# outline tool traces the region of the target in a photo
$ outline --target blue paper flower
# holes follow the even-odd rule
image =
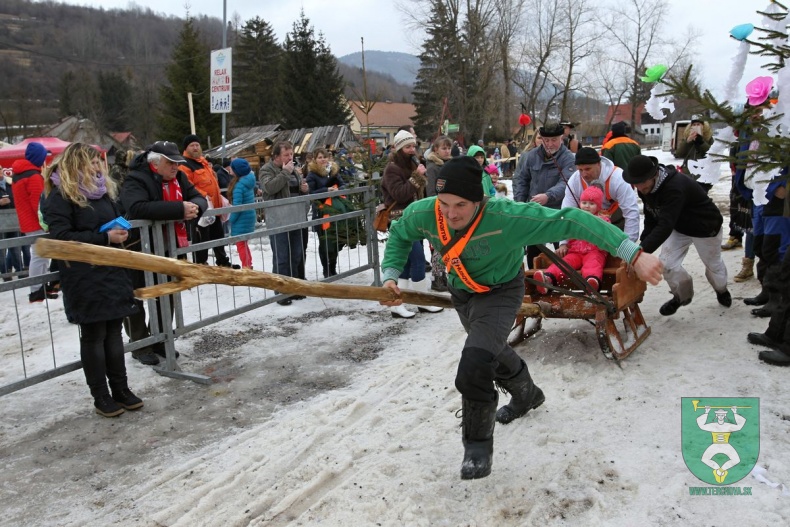
[[[748,37],[752,33],[754,29],[754,25],[750,23],[743,24],[733,27],[730,31],[730,36],[739,41],[742,41]]]

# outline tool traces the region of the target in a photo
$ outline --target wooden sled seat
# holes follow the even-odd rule
[[[602,351],[607,358],[621,360],[629,355],[650,335],[650,329],[645,322],[639,307],[647,287],[645,282],[635,276],[629,276],[626,264],[616,257],[608,255],[600,287],[600,303],[593,300],[599,297],[588,296],[586,292],[574,286],[572,281],[566,278],[557,286],[573,291],[584,298],[550,290],[546,295],[538,293],[534,284],[525,280],[525,293],[524,302],[540,304],[544,318],[584,319],[594,321],[596,334]],[[518,316],[508,343],[515,345],[538,331],[542,325],[539,318],[529,331],[525,329],[527,316]],[[533,278],[535,271],[548,268],[551,262],[547,256],[541,254],[534,259],[534,269],[525,271],[526,278]],[[617,330],[616,321],[622,317],[624,332]]]

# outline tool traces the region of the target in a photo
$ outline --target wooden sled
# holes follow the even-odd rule
[[[646,283],[635,276],[628,276],[627,265],[618,258],[609,255],[605,267],[598,302],[576,287],[567,279],[558,286],[578,294],[577,296],[551,290],[545,295],[538,293],[534,285],[526,279],[524,302],[540,304],[542,314],[537,316],[534,321],[530,321],[531,315],[517,315],[508,343],[513,346],[521,342],[541,329],[542,318],[585,319],[594,324],[597,338],[603,354],[609,359],[620,360],[631,354],[651,333],[644,319],[639,306],[646,290]],[[540,254],[534,259],[535,269],[525,271],[526,278],[532,278],[536,270],[547,268],[551,262],[545,254]],[[624,330],[620,332],[617,328],[616,321],[622,317]]]

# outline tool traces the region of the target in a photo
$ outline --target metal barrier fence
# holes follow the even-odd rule
[[[263,209],[267,221],[252,233],[192,244],[187,247],[176,248],[174,222],[132,221],[132,228],[139,229],[142,249],[149,254],[186,258],[192,253],[221,246],[231,255],[237,242],[247,240],[253,255],[253,269],[273,272],[272,249],[268,236],[296,230],[308,231],[305,264],[306,279],[332,282],[372,269],[374,285],[380,284],[378,242],[378,233],[371,228],[376,202],[375,187],[362,186],[357,188],[209,210],[206,214],[216,216],[236,211]],[[28,303],[28,288],[57,280],[58,272],[34,277],[19,277],[0,283],[0,378],[0,396],[37,384],[81,368],[76,326],[67,323],[61,300],[47,300],[42,303]],[[175,339],[196,330],[272,303],[287,297],[265,289],[208,284],[146,303],[151,337],[125,344],[125,351],[129,352],[158,343],[164,343],[166,359],[154,369],[161,375],[210,384],[210,377],[181,370],[176,360]],[[324,277],[318,251],[318,237],[313,228],[327,223],[359,232],[362,238],[356,247],[339,247],[337,275]],[[354,211],[307,221],[309,208],[314,201],[342,195],[356,205]],[[0,239],[0,252],[29,245],[42,235]],[[145,286],[166,282],[167,276],[145,272]],[[161,317],[163,327],[159,327],[158,312],[169,313],[173,308],[174,322],[167,316]]]

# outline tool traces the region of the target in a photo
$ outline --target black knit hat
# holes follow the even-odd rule
[[[618,137],[625,136],[627,131],[627,123],[624,121],[619,121],[621,122],[614,123],[611,128],[612,133],[612,137]]]
[[[638,155],[629,160],[628,168],[623,175],[623,179],[630,184],[637,184],[645,182],[656,175],[659,165],[657,157]]]
[[[186,149],[190,143],[195,142],[201,143],[201,140],[199,136],[194,134],[190,134],[185,137],[182,142],[182,151],[186,150]]]
[[[538,129],[542,137],[556,137],[564,135],[564,127],[558,123],[555,122],[546,123]]]
[[[575,156],[575,165],[590,165],[599,163],[601,159],[599,155],[596,150],[590,147],[583,147],[578,150]]]
[[[472,157],[464,156],[453,158],[443,164],[438,175],[435,188],[437,194],[446,193],[455,195],[473,202],[478,202],[482,201],[484,195],[482,183],[483,170],[479,163]]]

